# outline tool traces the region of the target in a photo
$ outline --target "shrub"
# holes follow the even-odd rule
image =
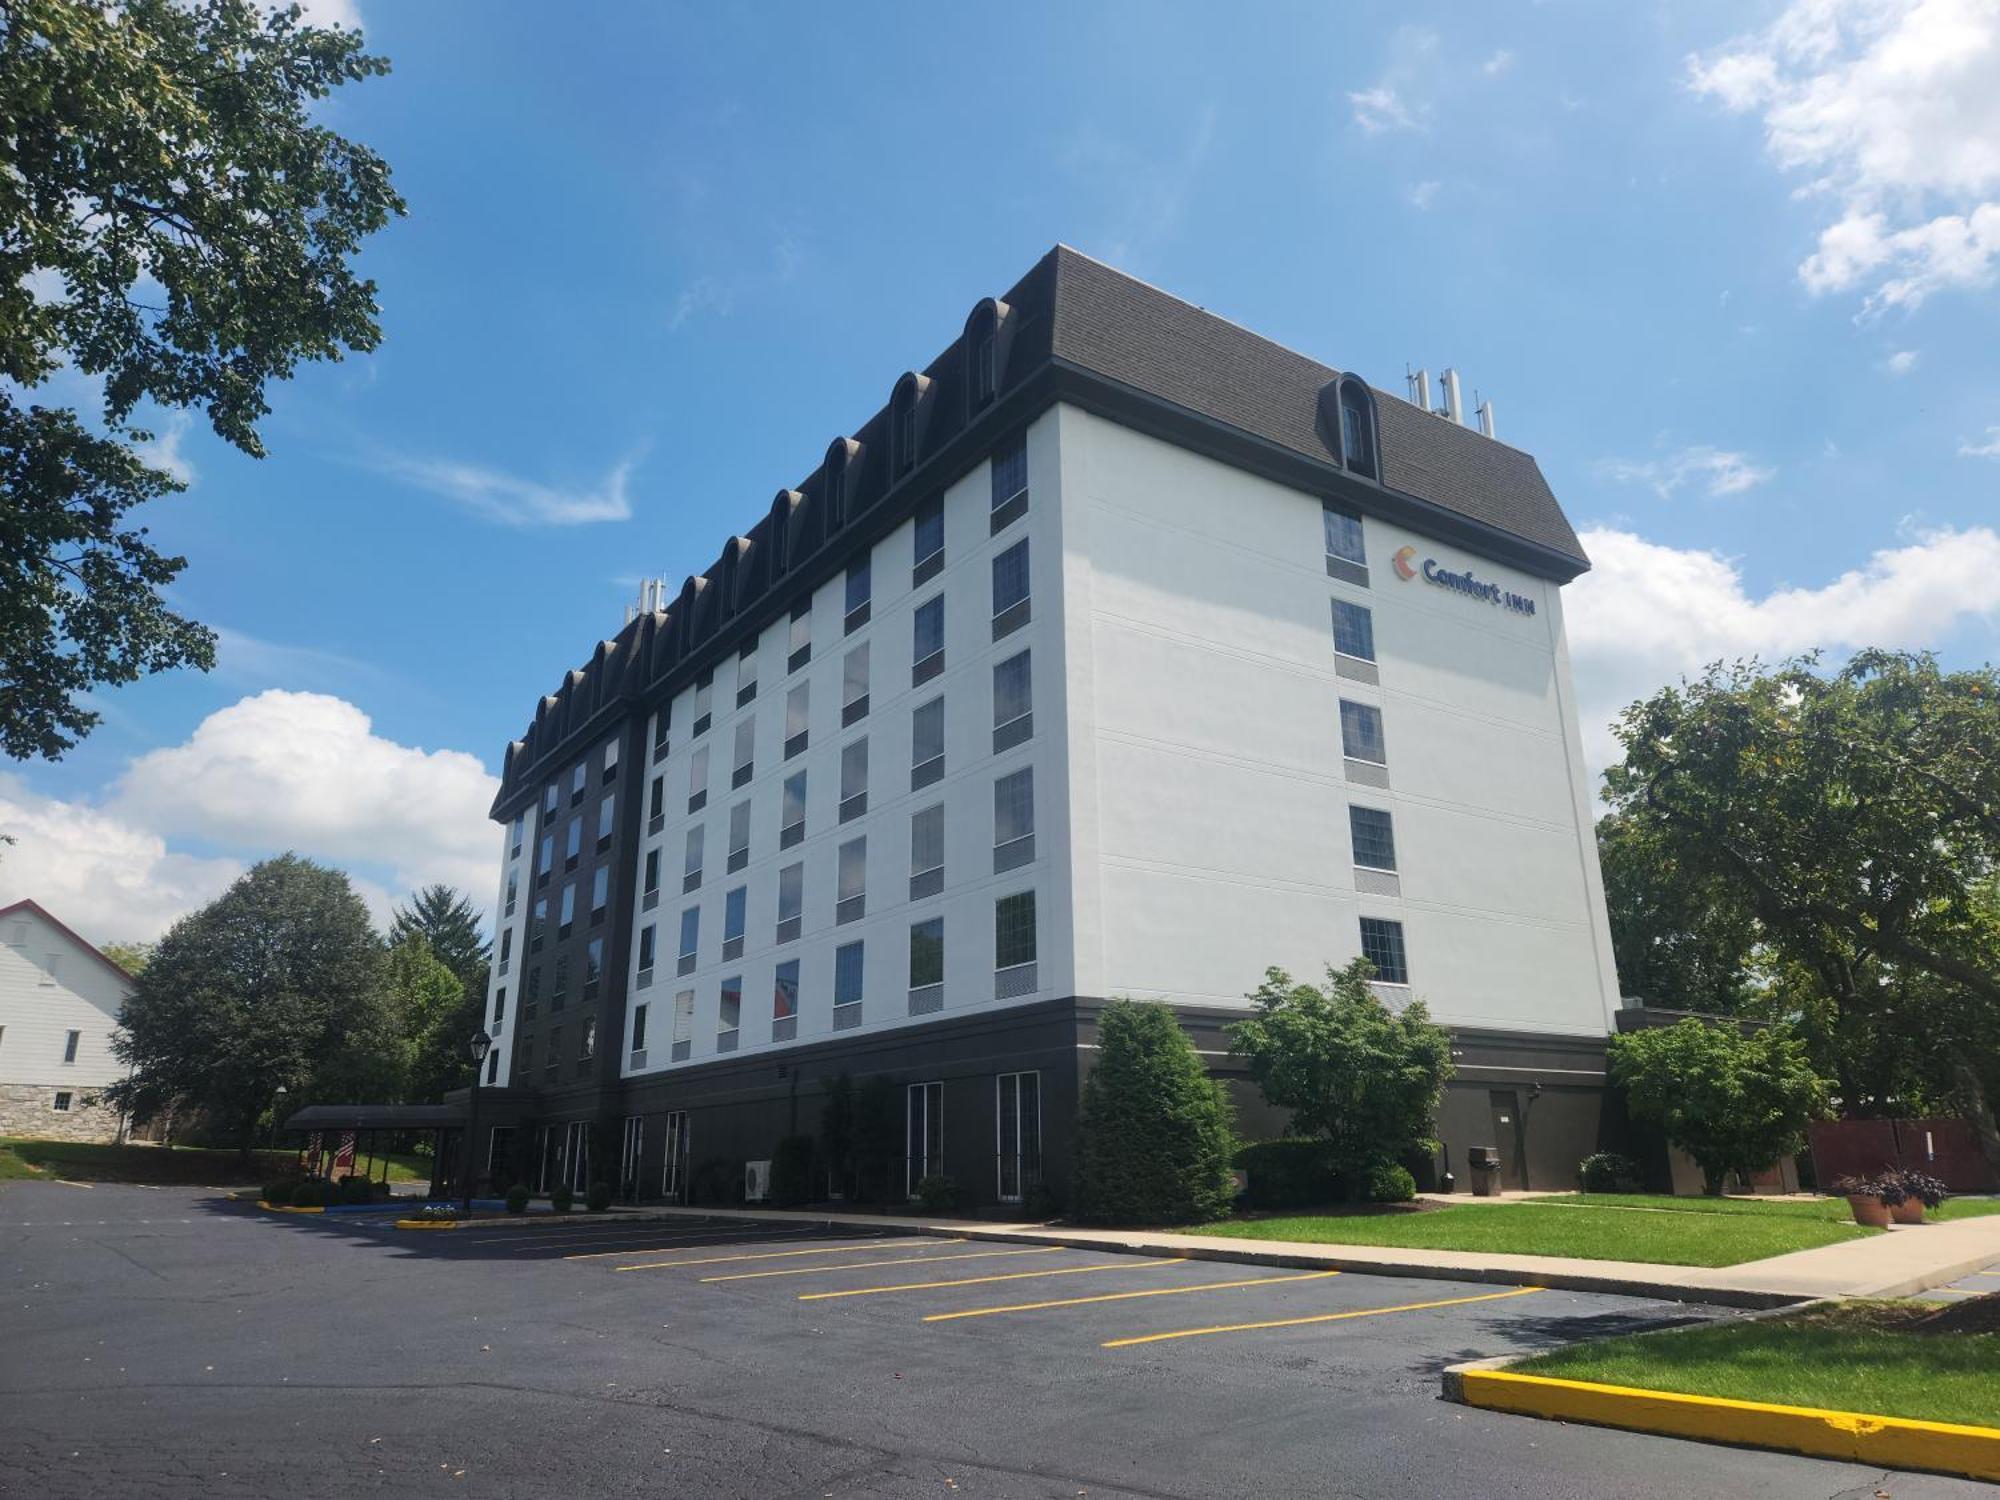
[[[707,1205],[721,1205],[739,1202],[742,1183],[742,1165],[725,1157],[711,1157],[702,1161],[691,1173],[690,1202]]]
[[[373,1201],[373,1184],[366,1178],[351,1174],[339,1180],[337,1196],[340,1203],[348,1205],[364,1205]]]
[[[816,1153],[816,1140],[810,1135],[790,1135],[779,1140],[772,1152],[768,1194],[770,1202],[779,1206],[791,1206],[807,1202],[812,1195],[813,1166]]]
[[[948,1175],[932,1174],[921,1179],[917,1186],[917,1202],[925,1213],[950,1213],[958,1206],[959,1190],[955,1179]]]
[[[294,1192],[297,1186],[297,1179],[281,1178],[266,1184],[262,1191],[262,1199],[272,1206],[290,1206]]]
[[[574,1195],[572,1189],[566,1184],[558,1184],[550,1193],[552,1211],[559,1214],[568,1214],[574,1205]]]
[[[589,1212],[598,1213],[607,1211],[612,1203],[613,1191],[609,1181],[597,1180],[589,1184],[586,1195],[586,1207]]]
[[[1038,1221],[1046,1221],[1058,1217],[1063,1211],[1063,1203],[1060,1195],[1046,1183],[1038,1183],[1026,1194],[1023,1205],[1023,1213],[1027,1218]]]
[[[1910,1195],[1906,1189],[1899,1173],[1889,1172],[1876,1179],[1872,1185],[1873,1194],[1887,1207],[1894,1208],[1904,1204]]]
[[[530,1190],[523,1184],[516,1183],[508,1189],[505,1199],[507,1212],[511,1214],[522,1214],[526,1212],[531,1198]]]
[[[1628,1158],[1614,1152],[1599,1152],[1586,1157],[1579,1163],[1578,1176],[1582,1190],[1587,1193],[1608,1193],[1626,1190],[1637,1182],[1639,1175],[1636,1165]]]
[[[1390,1163],[1377,1165],[1369,1170],[1364,1179],[1364,1196],[1366,1201],[1376,1203],[1403,1203],[1413,1201],[1416,1194],[1416,1184],[1413,1176],[1403,1165]]]
[[[1341,1181],[1335,1169],[1329,1144],[1319,1139],[1289,1138],[1247,1144],[1236,1152],[1233,1164],[1247,1175],[1245,1202],[1256,1209],[1283,1209],[1332,1203],[1344,1196]]]
[[[1083,1090],[1074,1208],[1085,1222],[1187,1223],[1217,1218],[1227,1212],[1234,1192],[1229,1162],[1234,1150],[1230,1104],[1220,1084],[1210,1077],[1170,1008],[1163,1004],[1122,1000],[1109,1004],[1100,1016],[1097,1059]]]
[[[1846,1175],[1836,1179],[1831,1186],[1833,1193],[1845,1197],[1874,1197],[1878,1195],[1878,1185],[1875,1180],[1851,1175]]]
[[[1907,1197],[1919,1198],[1927,1208],[1937,1208],[1949,1194],[1948,1186],[1941,1180],[1912,1168],[1895,1173]]]
[[[290,1195],[290,1205],[296,1207],[325,1207],[332,1201],[332,1185],[324,1179],[307,1177],[294,1186]]]

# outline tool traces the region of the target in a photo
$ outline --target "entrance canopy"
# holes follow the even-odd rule
[[[465,1123],[466,1111],[462,1105],[444,1104],[408,1104],[386,1105],[328,1104],[308,1106],[297,1111],[284,1122],[283,1130],[304,1132],[436,1130],[461,1127]]]

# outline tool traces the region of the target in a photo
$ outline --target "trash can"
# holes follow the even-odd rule
[[[1501,1163],[1497,1148],[1486,1146],[1476,1146],[1468,1149],[1467,1159],[1473,1195],[1479,1197],[1496,1196],[1500,1190]]]

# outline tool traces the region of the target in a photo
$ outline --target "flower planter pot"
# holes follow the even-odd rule
[[[1894,1206],[1890,1211],[1893,1222],[1899,1224],[1920,1224],[1924,1222],[1925,1212],[1925,1205],[1920,1198],[1910,1197],[1901,1204]]]
[[[1880,1199],[1872,1195],[1849,1195],[1847,1199],[1855,1222],[1865,1227],[1887,1227],[1891,1221],[1890,1210]]]

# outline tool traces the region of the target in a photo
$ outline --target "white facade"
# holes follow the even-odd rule
[[[0,1134],[69,1139],[114,1139],[122,1127],[117,1113],[94,1103],[97,1092],[124,1077],[127,1069],[113,1055],[110,1045],[133,982],[120,969],[32,902],[23,901],[0,911]]]

